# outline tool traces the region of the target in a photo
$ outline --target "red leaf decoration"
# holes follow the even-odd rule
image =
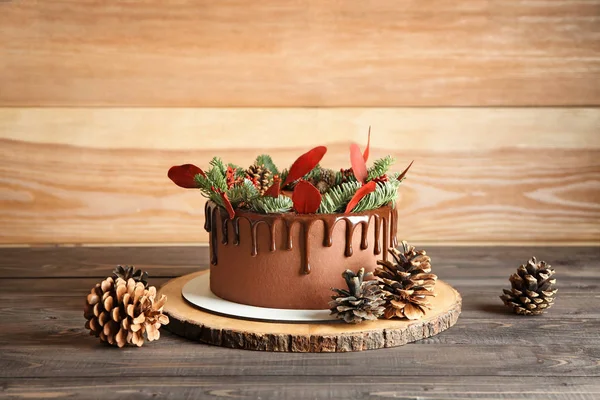
[[[345,213],[350,213],[356,206],[360,201],[363,198],[368,194],[376,190],[376,182],[370,181],[357,190],[356,192],[348,204],[346,208]]]
[[[169,169],[168,173],[168,177],[177,185],[184,188],[198,188],[194,178],[198,173],[206,178],[206,174],[198,167],[192,164],[185,164],[178,166],[173,166]]]
[[[358,181],[364,183],[368,176],[367,167],[364,159],[357,144],[352,144],[350,147],[350,158],[353,172],[355,176]]]
[[[369,125],[368,137],[368,141],[367,146],[364,152],[363,153],[363,158],[366,164],[366,161],[367,163],[369,157],[370,143],[371,132],[371,128]]]
[[[408,166],[397,178],[398,181],[401,181],[405,176],[408,171],[412,165],[414,161],[414,159]]]
[[[221,190],[216,191],[221,197],[225,205],[225,207],[230,219],[233,219],[235,215],[235,211],[226,193]]]
[[[300,178],[301,178],[313,169],[321,160],[325,154],[328,149],[324,146],[319,146],[314,148],[302,155],[294,162],[290,168],[289,172],[284,182],[281,186],[284,187],[288,184],[295,181]]]
[[[293,190],[292,198],[294,209],[301,214],[306,214],[315,213],[318,209],[321,203],[322,196],[317,188],[307,181],[303,180],[300,180]]]
[[[270,197],[277,198],[278,197],[281,190],[281,180],[278,176],[274,176],[273,179],[273,184],[265,191],[264,196],[268,196]]]

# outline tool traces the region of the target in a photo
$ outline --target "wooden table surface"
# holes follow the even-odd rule
[[[435,273],[459,290],[463,298],[463,312],[456,325],[440,335],[401,347],[354,353],[308,354],[256,352],[215,347],[191,342],[163,331],[160,340],[137,348],[116,349],[102,344],[84,330],[83,306],[85,295],[94,284],[110,273],[115,264],[133,264],[151,272],[150,283],[158,287],[170,278],[205,268],[207,257],[206,247],[0,248],[0,398],[100,398],[104,399],[159,398],[179,399],[187,398],[336,399],[374,398],[421,399],[600,399],[600,247],[558,247],[428,247]],[[522,317],[509,313],[498,298],[510,274],[533,254],[556,267],[559,291],[555,306],[543,317]]]

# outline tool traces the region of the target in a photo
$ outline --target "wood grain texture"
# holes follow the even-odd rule
[[[217,379],[209,377],[156,377],[149,379],[142,377],[134,377],[123,380],[102,377],[74,378],[52,378],[0,379],[0,398],[50,398],[99,399],[108,398],[116,400],[136,398],[187,399],[209,398],[216,399],[244,398],[285,400],[326,399],[406,399],[433,400],[498,399],[525,400],[530,399],[559,400],[596,400],[600,394],[600,385],[597,378],[569,377],[538,378],[524,377],[471,377],[459,380],[455,377],[431,376],[414,376],[399,382],[387,377],[366,377],[362,376],[331,377],[327,376],[293,377],[229,376]]]
[[[430,300],[431,308],[422,319],[417,321],[401,320],[382,320],[366,322],[357,325],[341,323],[283,323],[260,321],[242,320],[224,315],[216,315],[191,305],[181,295],[183,288],[188,282],[209,271],[201,271],[170,280],[159,289],[157,296],[166,296],[169,300],[163,309],[170,321],[166,329],[173,333],[191,340],[213,345],[238,349],[263,351],[312,353],[361,351],[395,347],[434,336],[452,327],[456,322],[460,314],[462,301],[459,293],[445,282],[438,280],[435,287],[436,296]]]
[[[83,303],[87,290],[120,259],[147,263],[151,273],[151,284],[162,284],[168,279],[156,277],[188,273],[203,250],[183,247],[65,248],[0,249],[0,394],[0,398],[32,398],[115,399],[151,397],[181,399],[211,398],[328,399],[390,398],[439,400],[444,399],[495,399],[594,400],[600,392],[600,340],[597,327],[600,316],[600,248],[555,247],[428,247],[437,274],[457,288],[463,296],[463,311],[457,325],[441,334],[406,346],[359,353],[308,354],[251,352],[208,346],[188,341],[164,331],[160,340],[138,348],[114,349],[103,345],[84,331],[82,311]],[[511,314],[497,296],[514,267],[533,253],[556,266],[559,292],[555,306],[545,316],[524,317]],[[28,278],[17,278],[16,271],[27,271]]]
[[[394,0],[330,2],[307,0],[297,2],[263,1],[251,4],[238,0],[217,2],[190,0],[167,4],[158,0],[109,3],[92,0],[35,1],[0,1],[0,104],[14,106],[48,105],[245,106],[299,106],[512,105],[600,105],[600,57],[599,34],[600,2],[596,0],[531,0],[527,1],[443,0],[399,1]]]
[[[209,265],[209,250],[207,246],[113,247],[52,247],[15,248],[0,248],[0,295],[5,292],[15,296],[9,278],[30,279],[31,288],[40,291],[44,290],[44,281],[38,281],[31,278],[53,278],[56,282],[67,283],[56,278],[89,278],[90,285],[94,282],[92,278],[105,278],[118,264],[133,265],[147,271],[153,279],[160,278],[171,278],[207,269]],[[547,247],[491,247],[487,246],[471,247],[466,251],[464,246],[449,247],[431,246],[418,246],[425,249],[430,257],[435,268],[443,268],[447,275],[438,275],[443,279],[454,285],[457,279],[467,279],[481,289],[506,284],[508,277],[519,266],[533,256],[546,261],[556,268],[564,285],[568,283],[570,288],[582,289],[587,288],[598,289],[593,280],[600,269],[600,247],[578,247],[566,248],[561,246]],[[71,289],[65,284],[65,295]]]
[[[336,168],[349,166],[348,147],[351,140],[364,144],[368,123],[373,124],[372,159],[391,153],[398,159],[397,171],[414,159],[415,164],[400,192],[400,236],[415,241],[444,242],[532,243],[537,241],[600,243],[600,109],[430,109],[426,110],[384,109],[196,110],[138,109],[0,109],[0,225],[0,243],[194,243],[207,241],[207,234],[202,228],[204,199],[196,192],[176,188],[165,176],[169,166],[193,161],[204,168],[214,154],[247,166],[259,152],[271,153],[279,165],[288,165],[300,154],[315,145],[326,143],[330,149],[323,164]]]

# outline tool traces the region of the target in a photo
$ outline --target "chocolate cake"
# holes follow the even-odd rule
[[[261,307],[291,309],[327,309],[331,294],[330,288],[344,286],[343,271],[364,268],[366,272],[374,271],[378,260],[387,260],[389,247],[396,247],[397,212],[395,205],[397,190],[411,165],[400,174],[387,172],[395,159],[389,156],[376,160],[371,167],[367,167],[369,145],[362,154],[357,144],[350,147],[351,168],[336,171],[321,167],[319,163],[327,151],[324,146],[317,147],[300,156],[289,168],[280,171],[268,155],[260,155],[252,166],[244,169],[232,164],[225,164],[216,156],[210,163],[211,168],[205,172],[191,163],[172,167],[167,175],[180,187],[199,189],[208,200],[205,207],[205,229],[209,232],[210,250],[210,289],[217,296],[233,302]]]
[[[271,308],[302,309],[325,309],[331,296],[330,288],[344,286],[341,273],[347,269],[355,270],[364,267],[367,272],[372,272],[378,259],[387,259],[387,248],[396,245],[396,209],[389,206],[354,214],[301,214],[289,213],[265,215],[237,210],[233,220],[215,204],[210,202],[206,205],[206,221],[205,228],[210,234],[210,252],[211,256],[210,279],[212,292],[221,298],[239,303]]]

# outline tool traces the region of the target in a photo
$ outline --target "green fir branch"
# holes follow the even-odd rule
[[[321,204],[317,212],[324,214],[343,212],[346,206],[356,192],[362,185],[358,182],[346,182],[336,186],[335,186],[322,196]]]
[[[368,194],[360,200],[358,204],[354,208],[351,212],[361,212],[379,208],[390,203],[394,205],[397,197],[397,192],[400,182],[393,180],[394,181],[378,182],[377,185],[376,190]]]
[[[316,166],[303,177],[303,179],[316,182],[320,179],[322,171],[322,167],[318,164]]]
[[[291,211],[293,206],[293,202],[290,198],[286,196],[281,195],[276,198],[270,197],[268,196],[258,197],[252,200],[249,205],[252,211],[265,214],[274,213],[283,213]]]
[[[261,166],[261,165],[271,172],[272,175],[277,175],[280,173],[278,169],[274,163],[270,155],[262,154],[257,157],[255,161],[255,164]]]
[[[368,174],[367,181],[369,181],[382,176],[386,174],[391,166],[396,162],[394,157],[388,155],[380,159],[376,160],[370,168],[368,168]]]
[[[206,173],[208,178],[212,185],[213,186],[222,190],[227,190],[227,185],[225,175],[221,173],[219,169],[217,168],[212,168]]]
[[[287,169],[285,169],[280,172],[280,176],[281,182],[284,182],[286,179],[289,172],[289,170]]]
[[[210,162],[211,168],[212,166],[211,170],[214,169],[218,169],[219,173],[220,172],[224,177],[226,173],[226,167],[222,160],[218,157],[214,157]]]
[[[335,184],[336,186],[342,184],[343,181],[344,183],[344,175],[342,171],[340,170],[335,172]]]
[[[242,203],[247,204],[251,203],[255,199],[260,196],[260,194],[257,189],[251,181],[245,178],[241,184],[237,184],[228,189],[226,193],[233,207],[236,208]]]

